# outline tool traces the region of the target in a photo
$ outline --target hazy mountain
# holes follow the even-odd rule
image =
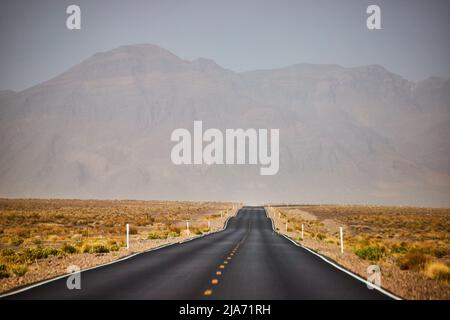
[[[0,90],[0,103],[5,104],[7,100],[12,98],[16,92],[11,90]]]
[[[182,60],[168,51],[153,45],[124,46],[97,54],[48,81],[21,92],[0,96],[0,196],[51,197],[251,200],[261,201],[391,203],[450,206],[450,129],[450,79],[432,78],[416,83],[410,82],[376,65],[346,68],[335,65],[319,65],[301,64],[278,69],[237,73],[224,69],[211,60],[202,58],[191,61]],[[174,166],[170,159],[172,129],[183,127],[192,130],[193,120],[203,120],[204,128],[280,128],[280,172],[274,176],[259,176],[259,166]]]

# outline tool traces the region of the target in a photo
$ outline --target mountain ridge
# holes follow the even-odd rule
[[[122,47],[96,54],[49,80],[0,100],[0,146],[4,151],[0,157],[0,196],[191,199],[276,201],[385,203],[427,205],[450,205],[450,178],[448,130],[450,124],[448,91],[450,80],[436,77],[413,83],[377,65],[346,68],[336,65],[298,64],[277,69],[236,72],[223,68],[211,59],[184,60],[157,45],[141,45]],[[259,177],[256,168],[235,166],[175,166],[170,161],[170,131],[180,127],[191,129],[194,120],[203,120],[205,126],[219,128],[280,128],[280,173],[273,177]]]

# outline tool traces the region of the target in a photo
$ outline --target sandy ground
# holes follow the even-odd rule
[[[401,270],[397,267],[393,261],[386,260],[378,263],[381,270],[381,286],[385,289],[404,299],[437,299],[450,300],[450,288],[444,283],[429,279],[417,272]],[[273,210],[269,209],[269,214],[273,219],[275,226],[279,232],[286,235],[298,243],[317,252],[356,274],[365,279],[368,277],[367,268],[375,263],[361,259],[352,252],[348,251],[344,246],[344,253],[341,254],[339,245],[316,240],[305,237],[303,241],[298,239],[301,237],[299,232],[285,232],[285,219],[279,217],[278,213]],[[334,230],[338,230],[340,224],[332,219],[328,219],[321,221],[327,229]],[[300,214],[304,220],[318,220],[313,214],[296,209],[296,213]],[[344,231],[346,227],[344,224]]]

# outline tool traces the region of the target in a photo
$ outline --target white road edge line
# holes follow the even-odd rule
[[[311,253],[320,258],[324,261],[338,269],[343,272],[364,283],[369,286],[378,291],[395,300],[401,300],[403,299],[391,293],[380,287],[378,287],[354,273],[327,259],[327,258],[297,242],[276,230],[273,219],[269,216],[267,212],[266,207],[264,207],[265,212],[267,218],[271,220],[273,230],[278,234],[282,236],[291,242],[298,247],[303,249]]]
[[[99,268],[127,260],[138,255],[139,255],[164,248],[170,246],[184,243],[198,239],[208,235],[224,231],[227,227],[228,222],[231,218],[236,216],[239,211],[242,207],[239,207],[232,215],[227,218],[222,229],[217,231],[204,234],[180,241],[166,244],[129,255],[116,260],[99,265],[87,268],[82,270],[76,273],[80,273]],[[0,299],[20,293],[31,289],[37,287],[68,277],[75,273],[65,274],[46,280],[42,281],[14,291],[2,294],[0,294]]]

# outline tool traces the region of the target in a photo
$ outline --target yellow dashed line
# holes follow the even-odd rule
[[[212,290],[210,289],[208,289],[204,291],[204,296],[208,296],[212,295]]]
[[[224,260],[223,264],[219,265],[219,269],[225,269],[225,265],[229,263],[228,259],[229,260],[232,260],[232,258],[236,252],[239,248],[239,244],[237,244],[234,249],[230,252],[229,256]],[[203,294],[205,295],[203,296],[211,296],[213,292],[212,289],[206,289]],[[211,284],[215,285],[219,283],[219,281],[217,278],[213,278],[212,280],[211,278]],[[215,274],[218,276],[222,275],[222,271],[221,270],[217,270]]]

